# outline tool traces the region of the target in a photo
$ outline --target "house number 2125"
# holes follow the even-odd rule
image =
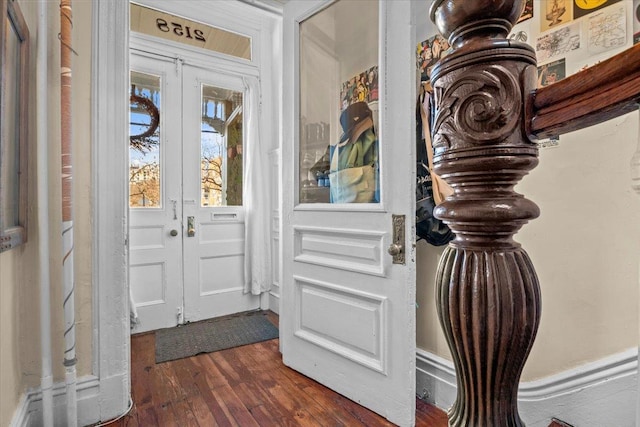
[[[193,29],[188,26],[182,26],[181,24],[173,22],[169,23],[165,20],[161,18],[156,18],[156,24],[158,29],[163,32],[169,32],[173,31],[174,34],[178,36],[184,37],[188,39],[194,39],[203,42],[207,42],[202,31],[198,29]]]

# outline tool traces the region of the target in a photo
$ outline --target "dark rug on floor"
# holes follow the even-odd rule
[[[277,338],[279,334],[278,328],[273,325],[267,317],[267,313],[263,311],[257,311],[222,317],[188,324],[172,328],[158,330],[155,334],[156,347],[155,351],[156,363],[179,359],[203,353],[207,353]]]

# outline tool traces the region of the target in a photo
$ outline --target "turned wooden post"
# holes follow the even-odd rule
[[[433,0],[429,15],[455,50],[435,66],[431,74],[435,108],[432,127],[435,171],[453,187],[455,193],[436,209],[435,215],[449,225],[457,235],[441,257],[436,280],[438,314],[452,354],[457,374],[457,398],[448,415],[450,426],[523,426],[517,410],[517,395],[520,376],[537,331],[540,317],[540,292],[537,277],[527,253],[512,238],[525,223],[539,215],[537,206],[513,190],[515,184],[537,164],[538,148],[526,137],[529,125],[525,119],[525,111],[532,106],[531,94],[535,91],[537,76],[535,53],[529,45],[505,39],[522,11],[524,4],[518,0]]]

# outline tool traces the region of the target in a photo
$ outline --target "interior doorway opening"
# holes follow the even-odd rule
[[[131,332],[139,333],[260,308],[260,297],[244,291],[245,220],[243,198],[245,119],[248,99],[242,73],[220,72],[219,60],[202,53],[188,59],[170,53],[169,47],[156,40],[145,40],[143,47],[138,34],[132,32],[130,55],[130,128],[128,180],[129,194],[129,277],[133,323]]]

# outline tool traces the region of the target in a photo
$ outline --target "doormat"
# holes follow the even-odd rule
[[[203,353],[208,353],[278,338],[279,330],[268,320],[266,311],[254,311],[191,323],[176,327],[158,330],[155,334],[156,349],[155,349],[156,363],[164,362],[188,357]]]

